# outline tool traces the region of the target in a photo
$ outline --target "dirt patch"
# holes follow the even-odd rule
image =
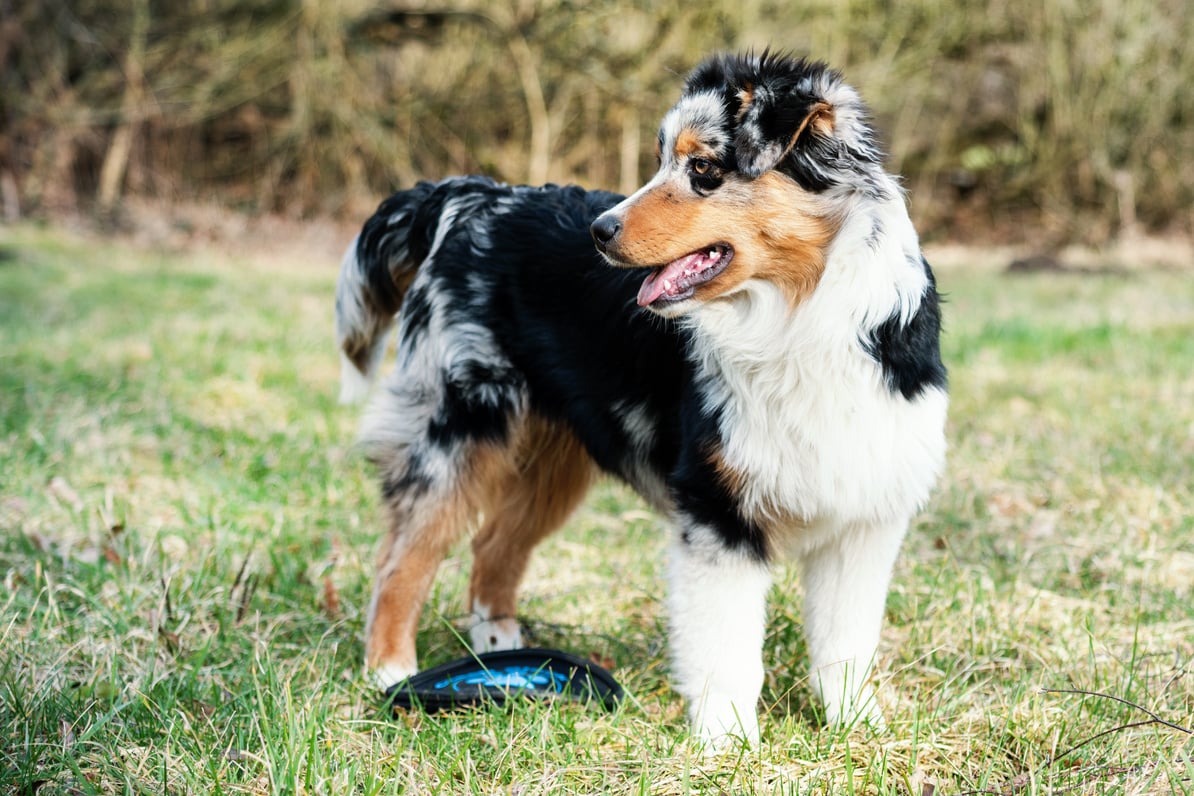
[[[362,206],[345,216],[300,218],[281,214],[248,214],[212,203],[169,203],[130,198],[122,205],[118,223],[105,227],[82,215],[55,218],[55,224],[78,234],[120,238],[138,247],[176,252],[206,251],[231,260],[247,261],[256,266],[284,268],[337,268],[345,249],[374,208]],[[1022,245],[995,246],[965,241],[939,241],[925,244],[925,254],[931,265],[937,270],[1004,271],[1016,263],[1048,263],[1050,267],[1022,269],[1096,273],[1156,269],[1194,270],[1194,240],[1180,235],[1163,236],[1131,236],[1100,247],[1074,245],[1045,251]]]
[[[1006,271],[1025,273],[1048,272],[1088,273],[1115,273],[1154,269],[1169,270],[1194,270],[1194,241],[1182,236],[1132,236],[1101,247],[1093,247],[1073,245],[1058,249],[1040,250],[1018,246],[987,246],[956,242],[925,244],[925,255],[935,270],[950,270]]]
[[[125,203],[115,236],[125,238],[136,247],[181,252],[204,250],[236,260],[246,260],[256,266],[287,268],[337,268],[345,249],[368,215],[364,212],[359,219],[336,219],[328,217],[298,218],[276,214],[249,215],[213,204],[191,203],[158,203],[131,199]],[[96,232],[94,226],[81,221],[73,225],[85,231]]]

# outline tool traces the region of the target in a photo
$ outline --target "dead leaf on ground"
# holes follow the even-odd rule
[[[323,580],[323,608],[325,613],[331,618],[335,618],[339,616],[340,612],[340,598],[336,587],[330,576],[325,576]]]
[[[50,481],[46,489],[53,498],[75,510],[81,509],[83,505],[82,500],[76,490],[61,476],[54,476]]]

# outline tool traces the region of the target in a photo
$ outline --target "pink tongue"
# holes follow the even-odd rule
[[[704,252],[697,252],[682,257],[657,270],[651,272],[642,284],[637,296],[637,305],[645,307],[650,305],[665,293],[673,291],[683,276],[686,269],[705,258]],[[699,272],[701,268],[692,268],[692,272]]]

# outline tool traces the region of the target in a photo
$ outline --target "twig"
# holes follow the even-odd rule
[[[258,584],[258,575],[252,574],[245,580],[235,618],[235,624],[240,624],[243,620],[248,611],[250,602],[254,594]]]
[[[244,576],[252,554],[250,550],[250,553],[246,555],[234,579],[231,589],[234,592],[240,584]]]
[[[1081,689],[1059,689],[1041,688],[1043,694],[1069,694],[1108,699],[1130,707],[1149,716],[1147,720],[1127,723],[1107,729],[1083,740],[1079,743],[1050,758],[1037,769],[1038,772],[1047,768],[1078,750],[1103,737],[1125,730],[1158,724],[1189,735],[1194,735],[1194,731],[1165,719],[1154,712],[1138,704],[1124,698],[1109,694]]]
[[[164,596],[164,605],[166,620],[172,623],[174,621],[174,617],[170,595],[170,588],[169,583],[163,575],[160,580]]]
[[[1107,729],[1087,738],[1063,752],[1058,754],[1046,761],[1042,767],[1047,767],[1075,752],[1093,742],[1105,736],[1119,732],[1124,730],[1147,726],[1158,723],[1155,719],[1128,723]]]
[[[1165,719],[1154,712],[1138,704],[1124,698],[1109,694],[1081,689],[1059,689],[1041,688],[1041,694],[1068,694],[1107,699],[1126,705],[1147,715],[1149,719],[1120,725],[1102,731],[1051,757],[1030,772],[1022,773],[1013,778],[1008,788],[1002,791],[978,790],[964,792],[961,796],[1006,796],[1026,787],[1034,776],[1054,765],[1059,761],[1102,737],[1125,730],[1158,724],[1188,735],[1194,735],[1194,730],[1185,727]],[[1129,767],[1125,770],[1137,769],[1140,767]]]
[[[252,549],[246,555],[234,579],[230,592],[231,598],[238,603],[234,624],[240,624],[248,610],[249,602],[253,595],[257,586],[257,574],[249,574],[246,579],[246,572],[252,556]],[[237,601],[236,593],[240,587],[240,595]]]
[[[1117,696],[1080,689],[1055,689],[1043,688],[1041,693],[1050,694],[1072,694],[1109,699],[1128,706],[1146,714],[1151,718],[1151,722],[1141,722],[1141,724],[1157,723],[1186,734],[1194,735],[1194,730],[1178,725],[1163,718],[1154,712],[1138,704]]]

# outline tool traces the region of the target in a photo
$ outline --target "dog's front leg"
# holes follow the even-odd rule
[[[670,645],[673,659],[673,674],[678,692],[686,698],[695,735],[713,749],[723,746],[736,735],[753,742],[758,738],[757,704],[763,681],[762,648],[765,630],[766,598],[771,576],[765,563],[747,553],[727,549],[712,530],[692,525],[681,527],[670,549],[668,572],[669,582]]]
[[[876,654],[890,576],[907,524],[901,523],[850,530],[801,556],[805,590],[804,622],[810,660],[812,686],[821,699],[829,725],[840,726],[862,721],[879,730],[884,726],[882,714],[867,680]]]

